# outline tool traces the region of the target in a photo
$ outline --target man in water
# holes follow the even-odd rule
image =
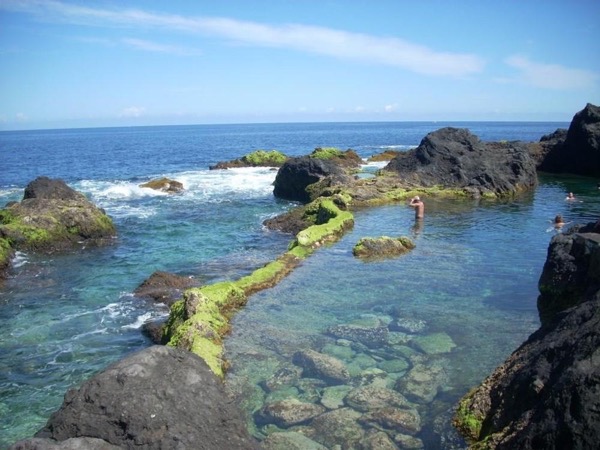
[[[424,215],[424,204],[421,200],[419,196],[415,196],[410,200],[409,205],[415,208],[415,219],[418,220],[423,219]]]
[[[566,200],[575,200],[575,197],[573,193],[571,192],[570,191],[565,199]]]

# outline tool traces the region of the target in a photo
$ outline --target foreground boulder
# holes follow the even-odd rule
[[[45,427],[36,434],[36,439],[22,441],[12,446],[12,450],[23,448],[71,448],[69,440],[73,438],[86,438],[103,441],[106,446],[88,448],[111,448],[109,444],[121,448],[214,450],[219,449],[257,449],[257,443],[249,436],[241,413],[233,403],[227,398],[222,384],[199,357],[184,350],[161,346],[154,346],[134,354],[109,367],[83,384],[80,388],[68,391],[60,409],[52,415]],[[37,442],[40,446],[26,446]],[[58,447],[42,447],[46,444]]]
[[[584,109],[575,114],[565,137],[564,132],[557,130],[557,134],[549,136],[540,143],[546,148],[544,157],[539,166],[539,170],[552,173],[569,173],[578,175],[600,177],[600,107],[588,103]]]
[[[48,252],[68,250],[86,245],[97,245],[109,242],[116,233],[114,224],[104,211],[94,205],[82,194],[72,189],[63,180],[40,177],[33,181],[26,187],[22,201],[12,203],[0,211],[0,256],[13,250],[37,251]]]
[[[598,282],[600,278],[600,235],[595,232],[598,225],[592,223],[564,237],[556,236],[551,243],[547,262],[540,281],[557,278],[557,292],[566,294],[571,299],[561,306],[569,308],[561,311],[556,299],[541,293],[540,302],[551,301],[551,308],[540,305],[539,309],[544,318],[540,328],[478,387],[465,396],[460,403],[454,422],[458,428],[471,442],[474,448],[505,449],[561,449],[566,448],[595,449],[600,441],[600,291]],[[580,249],[565,258],[563,250],[568,247]],[[580,270],[588,275],[584,277],[574,276]],[[569,244],[563,240],[573,240]]]
[[[414,186],[425,187],[439,186],[443,188],[458,188],[477,196],[485,196],[496,197],[509,195],[534,188],[537,184],[536,163],[530,155],[527,145],[520,142],[503,142],[485,143],[466,129],[447,127],[428,134],[417,148],[400,154],[393,159],[383,170],[398,175],[404,182]]]

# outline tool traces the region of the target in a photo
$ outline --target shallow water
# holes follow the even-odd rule
[[[547,232],[549,220],[559,208],[571,216],[584,212],[583,204],[569,205],[563,201],[564,186],[555,180],[543,183],[534,194],[507,203],[493,204],[447,201],[426,201],[427,211],[422,227],[415,227],[413,211],[404,205],[388,206],[357,212],[355,228],[336,243],[320,250],[276,287],[256,295],[234,319],[233,332],[226,342],[227,354],[233,364],[227,378],[228,384],[246,410],[251,430],[261,439],[270,433],[284,430],[272,424],[256,423],[253,414],[266,404],[290,397],[317,404],[324,403],[331,381],[311,382],[312,389],[306,389],[307,379],[293,379],[274,391],[267,386],[282,369],[294,368],[293,353],[307,348],[338,357],[346,364],[352,376],[348,389],[369,384],[391,388],[413,399],[423,425],[417,435],[428,449],[462,448],[466,445],[450,425],[453,406],[464,394],[486,376],[528,337],[539,325],[536,306],[537,286],[550,238],[556,231]],[[388,323],[398,318],[424,324],[424,329],[403,335],[391,332],[389,342],[367,348],[358,341],[339,340],[328,331],[332,325],[343,324]],[[407,235],[414,239],[417,248],[402,257],[376,262],[363,262],[353,257],[352,248],[362,236],[394,236]],[[407,376],[414,366],[443,367],[444,377],[434,400],[419,400],[398,381]],[[585,180],[587,212],[599,211],[599,196],[591,188],[591,180]],[[322,444],[329,444],[327,436],[319,435],[310,422],[294,427]],[[423,350],[420,341],[440,337],[444,338],[440,350]],[[408,366],[402,374],[387,371],[393,369],[403,354]],[[399,429],[384,428],[392,438]]]

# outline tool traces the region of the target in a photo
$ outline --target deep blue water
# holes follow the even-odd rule
[[[208,165],[235,158],[257,149],[277,149],[289,155],[307,154],[319,145],[352,148],[365,158],[388,147],[404,149],[416,146],[427,133],[447,125],[468,128],[483,140],[538,140],[542,136],[569,125],[565,123],[345,123],[182,126],[0,132],[0,205],[21,198],[25,185],[39,175],[62,178],[107,211],[117,225],[119,237],[113,246],[48,257],[18,253],[9,279],[0,290],[0,448],[37,431],[60,404],[65,391],[129,352],[151,345],[139,330],[143,322],[167,315],[166,307],[145,303],[131,296],[132,291],[156,269],[197,277],[204,282],[236,278],[250,272],[285,251],[291,237],[263,229],[263,220],[294,206],[271,196],[275,172],[264,168],[209,172]],[[426,424],[421,435],[428,448],[444,448],[437,436],[452,432],[448,420],[434,427],[434,418],[485,376],[537,327],[537,283],[552,234],[548,221],[559,212],[570,222],[588,222],[600,211],[600,196],[594,179],[542,176],[536,191],[508,203],[428,202],[426,219],[422,230],[414,230],[412,211],[401,204],[356,212],[356,227],[339,242],[316,253],[277,287],[257,294],[235,318],[233,331],[225,346],[234,367],[226,380],[250,414],[264,398],[260,383],[288,361],[295,349],[310,347],[321,350],[330,340],[325,331],[332,324],[352,322],[366,315],[388,316],[401,308],[403,316],[426,321],[429,332],[445,332],[458,346],[445,356],[449,374],[448,391],[430,407],[423,408],[422,421]],[[365,264],[352,258],[351,248],[362,235],[413,235],[418,247],[403,258]],[[184,195],[166,196],[138,186],[157,176],[168,176],[184,183]],[[575,192],[580,201],[568,203],[563,200],[568,191]]]

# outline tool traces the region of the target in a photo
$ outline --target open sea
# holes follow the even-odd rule
[[[131,293],[157,269],[197,278],[203,283],[240,278],[282,254],[293,237],[264,229],[262,221],[294,207],[294,203],[273,198],[271,186],[277,172],[265,168],[210,171],[208,165],[242,156],[257,149],[277,149],[291,156],[308,154],[318,147],[352,148],[365,159],[386,149],[406,150],[415,147],[427,133],[445,126],[465,127],[485,141],[510,140],[535,141],[569,123],[517,122],[400,122],[396,123],[323,123],[169,126],[0,132],[0,205],[22,198],[24,187],[38,175],[61,178],[107,212],[117,225],[118,237],[114,245],[48,256],[17,252],[9,277],[0,287],[0,449],[35,433],[61,404],[65,392],[127,354],[152,344],[139,330],[145,322],[167,317],[167,307],[137,299]],[[507,202],[437,201],[425,198],[426,214],[422,227],[415,228],[413,209],[401,204],[355,211],[355,226],[339,241],[316,252],[277,286],[254,295],[235,318],[224,348],[232,365],[225,382],[247,412],[250,431],[260,438],[269,430],[254,422],[253,413],[266,402],[289,395],[317,403],[324,390],[316,380],[310,389],[291,386],[277,393],[264,386],[282,368],[289,367],[295,351],[310,348],[339,357],[357,374],[383,379],[387,385],[405,375],[396,363],[425,347],[411,344],[442,336],[450,351],[422,356],[427,364],[443,366],[446,375],[436,398],[419,406],[422,429],[418,435],[426,449],[464,448],[449,421],[456,401],[486,376],[538,327],[537,284],[554,231],[549,222],[559,212],[569,224],[595,221],[600,211],[599,180],[581,177],[540,175],[536,191]],[[327,332],[330,326],[400,319],[420,325],[413,335],[398,334],[397,346],[360,349],[345,346]],[[417,248],[400,258],[365,263],[352,257],[352,247],[361,237],[385,235],[413,237]],[[181,195],[167,195],[138,186],[162,175],[182,182],[186,190]],[[577,202],[565,202],[567,192],[575,192]]]

